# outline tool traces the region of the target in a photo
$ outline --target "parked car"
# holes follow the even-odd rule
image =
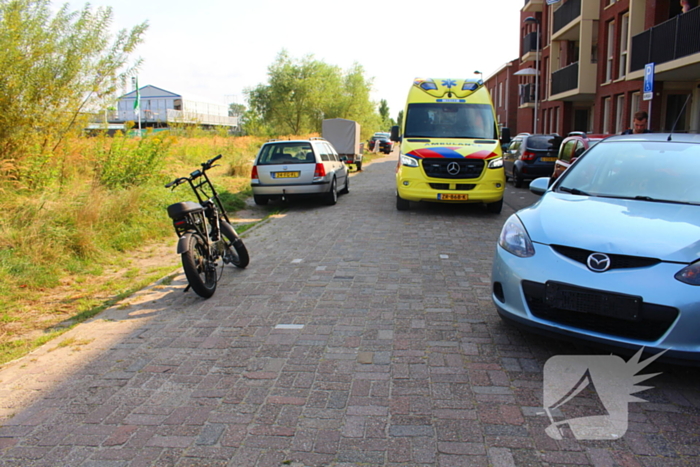
[[[543,176],[551,176],[562,139],[559,135],[551,134],[518,134],[512,141],[504,155],[504,166],[506,178],[512,178],[515,187],[522,187],[524,181]]]
[[[322,138],[311,138],[307,140],[281,141],[272,140],[263,144],[254,162],[251,177],[251,183],[255,204],[264,205],[271,199],[300,197],[305,196],[321,196],[328,205],[334,205],[338,198],[338,186],[343,187],[339,193],[347,193],[349,189],[349,180],[347,168],[331,144]]]
[[[390,139],[390,133],[375,133],[368,142],[368,148],[370,151],[374,151],[374,147],[379,141],[379,150],[386,154],[390,154],[393,148],[393,143]]]
[[[501,231],[493,263],[492,278],[492,299],[502,318],[538,332],[582,340],[632,352],[643,347],[653,353],[668,349],[663,358],[700,361],[700,226],[700,185],[696,182],[700,167],[700,135],[666,133],[614,136],[603,140],[586,152],[549,187],[549,176],[531,181],[530,192],[543,195],[539,202],[510,216]]]
[[[584,132],[572,132],[562,141],[560,147],[551,178],[552,182],[557,179],[581,154],[605,138],[612,135],[588,135]]]

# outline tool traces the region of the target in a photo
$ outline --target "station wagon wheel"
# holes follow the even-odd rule
[[[349,193],[349,176],[350,175],[346,174],[346,178],[344,187],[340,192],[341,194],[345,194]]]
[[[253,197],[256,205],[261,205],[259,206],[267,205],[269,198],[263,196],[255,195]]]
[[[337,187],[336,180],[334,177],[331,182],[330,190],[329,191],[326,195],[326,196],[325,200],[327,205],[334,205],[337,203],[338,197],[338,192]]]

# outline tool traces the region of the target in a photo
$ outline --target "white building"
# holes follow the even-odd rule
[[[140,98],[140,122],[146,126],[167,126],[173,123],[181,123],[196,124],[204,126],[224,126],[234,128],[238,128],[238,117],[230,117],[228,105],[211,103],[204,100],[173,93],[151,85],[139,88]],[[136,90],[119,97],[115,122],[139,121],[139,116],[135,111],[134,106],[137,95]]]

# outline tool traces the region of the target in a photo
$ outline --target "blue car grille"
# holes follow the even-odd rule
[[[652,258],[613,254],[607,254],[610,258],[610,269],[637,268],[649,267],[662,262],[658,259]],[[597,252],[588,250],[558,245],[550,245],[556,252],[573,260],[586,265],[589,255]]]
[[[535,316],[541,319],[586,330],[622,337],[648,341],[658,340],[676,320],[679,312],[676,308],[642,302],[641,311],[637,320],[632,321],[608,316],[602,316],[593,312],[586,313],[561,309],[549,306],[546,302],[546,284],[529,281],[522,281],[522,287],[529,310]]]

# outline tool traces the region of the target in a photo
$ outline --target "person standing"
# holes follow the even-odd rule
[[[631,134],[652,133],[647,127],[648,123],[648,115],[646,111],[639,111],[634,114],[633,124],[633,128],[624,131],[620,134],[626,135]]]

